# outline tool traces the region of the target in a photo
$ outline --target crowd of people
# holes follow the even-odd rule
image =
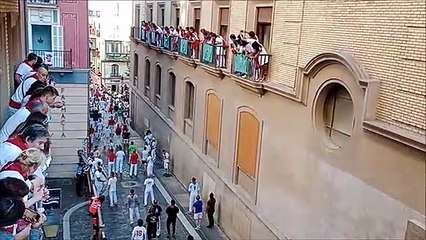
[[[148,21],[142,21],[141,23],[142,35],[144,39],[158,47],[164,47],[163,42],[166,37],[170,37],[170,50],[174,51],[178,51],[179,39],[184,39],[188,41],[189,49],[189,56],[195,59],[202,58],[199,53],[200,51],[200,44],[205,43],[215,46],[214,59],[215,59],[216,67],[222,68],[226,67],[226,51],[229,47],[232,54],[244,56],[249,59],[246,70],[242,71],[238,69],[233,72],[243,77],[247,76],[257,81],[264,81],[267,75],[269,56],[265,48],[254,31],[242,31],[238,34],[232,34],[229,36],[230,42],[228,42],[224,36],[205,29],[201,29],[199,34],[194,27],[186,27],[178,26],[177,28],[165,26],[160,26]]]
[[[48,73],[49,67],[43,63],[42,58],[33,53],[29,53],[25,60],[16,68],[14,76],[15,88],[9,102],[9,117],[0,129],[0,239],[5,240],[20,239],[39,240],[43,238],[43,232],[42,227],[46,219],[44,206],[49,204],[49,192],[45,178],[45,174],[51,159],[49,154],[50,136],[48,129],[48,124],[51,119],[48,111],[52,108],[63,108],[64,102],[58,97],[59,93]]]
[[[140,182],[144,187],[142,201],[135,189],[131,189],[124,201],[129,215],[129,224],[133,226],[132,239],[137,240],[143,240],[157,238],[161,232],[161,218],[164,210],[159,204],[154,194],[154,166],[155,162],[161,162],[164,169],[164,176],[170,176],[170,154],[163,148],[160,153],[157,149],[157,140],[151,130],[147,129],[142,139],[144,144],[140,151],[135,141],[129,141],[128,137],[124,138],[123,133],[130,132],[129,126],[130,122],[129,117],[128,88],[124,86],[120,94],[114,96],[101,86],[94,85],[91,91],[90,105],[91,115],[89,133],[89,145],[91,149],[88,161],[89,172],[94,176],[96,196],[92,202],[97,208],[109,195],[109,207],[114,208],[118,207],[117,188],[117,183],[123,179],[123,173],[127,172],[130,178]],[[200,231],[203,211],[206,211],[209,219],[209,228],[213,227],[214,223],[213,217],[215,204],[215,200],[212,192],[205,210],[200,195],[200,187],[194,176],[188,187],[189,195],[189,213],[193,214],[196,224],[196,229]],[[176,223],[179,210],[174,199],[164,212],[167,216],[166,227],[169,238],[174,237],[176,232]],[[140,207],[142,203],[147,213],[145,217],[141,218]],[[128,170],[123,167],[123,163],[127,162]],[[142,179],[138,177],[140,171],[143,175]]]

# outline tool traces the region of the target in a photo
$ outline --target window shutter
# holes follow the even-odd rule
[[[229,13],[229,8],[220,8],[220,25],[228,25]]]
[[[208,95],[207,102],[208,100],[207,107],[207,132],[206,137],[208,141],[214,148],[218,150],[219,148],[219,142],[220,120],[220,100],[215,94],[211,93]]]
[[[261,7],[257,8],[258,11],[257,22],[264,23],[271,23],[272,15],[272,7]]]
[[[241,112],[239,122],[237,150],[237,166],[244,172],[253,178],[255,178],[256,174],[256,169],[258,149],[259,131],[260,123],[251,113],[247,112]]]

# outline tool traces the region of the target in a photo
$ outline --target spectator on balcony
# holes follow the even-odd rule
[[[9,102],[9,112],[10,116],[12,115],[21,108],[22,101],[23,101],[25,96],[27,95],[31,95],[36,88],[37,86],[44,87],[46,86],[46,80],[48,73],[48,72],[45,67],[42,67],[38,68],[37,72],[31,75],[26,77],[21,83],[15,91],[15,92],[11,97],[10,101]]]
[[[32,71],[33,71],[33,65],[37,63],[38,59],[42,60],[34,53],[29,53],[26,59],[21,63],[20,63],[15,72],[14,77],[15,89],[17,88],[22,81],[25,76]]]
[[[50,107],[59,108],[63,106],[63,104],[62,100],[56,98],[60,95],[58,91],[55,87],[51,86],[46,86],[48,87],[44,87],[36,89],[32,95],[27,95],[24,99],[22,103],[22,107],[26,107],[24,106],[34,100],[40,100],[46,103]]]
[[[264,47],[257,41],[256,41],[251,44],[253,51],[249,54],[249,58],[251,58],[254,66],[255,72],[255,77],[256,81],[260,81],[260,82],[264,81],[265,78],[267,74],[268,62],[268,60],[267,53]]]
[[[29,121],[33,121],[38,120],[43,123],[47,117],[46,115],[48,111],[48,107],[46,103],[45,103],[40,100],[32,101],[27,107],[19,109],[16,113],[11,116],[4,124],[0,131],[0,142],[3,142],[7,140],[18,127],[22,123]]]
[[[226,57],[226,53],[227,43],[225,39],[221,36],[214,33],[212,33],[212,41],[213,43],[216,47],[216,67],[222,68],[225,67]]]
[[[189,39],[191,46],[192,55],[191,57],[195,59],[198,58],[199,40],[198,33],[196,32],[194,27],[190,27],[189,30]]]

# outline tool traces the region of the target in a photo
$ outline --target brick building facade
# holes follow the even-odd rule
[[[408,220],[413,220],[424,228],[426,126],[425,39],[426,17],[424,1],[318,1],[314,0],[294,1],[233,1],[183,1],[170,3],[134,1],[134,30],[138,29],[140,20],[162,21],[166,25],[194,26],[212,31],[238,34],[242,30],[255,30],[270,54],[268,76],[265,82],[256,82],[235,73],[236,56],[227,52],[226,66],[212,66],[204,63],[201,54],[199,59],[191,59],[175,51],[147,43],[139,31],[131,32],[131,103],[134,128],[140,131],[150,128],[159,141],[159,145],[171,153],[174,173],[185,185],[193,175],[201,181],[203,199],[213,190],[218,200],[217,217],[222,228],[231,239],[338,238],[404,238]]]

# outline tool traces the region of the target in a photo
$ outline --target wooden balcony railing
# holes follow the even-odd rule
[[[30,50],[30,52],[34,53],[43,59],[43,63],[49,66],[50,68],[55,69],[71,69],[73,68],[72,61],[73,63],[72,56],[72,50]]]

